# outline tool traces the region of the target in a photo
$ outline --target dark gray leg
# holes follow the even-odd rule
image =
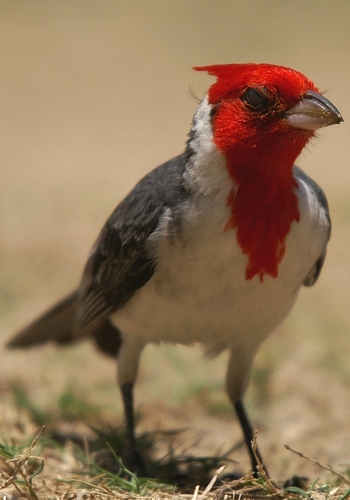
[[[125,456],[126,467],[140,476],[147,476],[145,463],[137,447],[135,435],[135,420],[134,416],[133,393],[133,383],[126,383],[120,387],[123,401],[127,436],[127,446]]]
[[[253,428],[249,419],[242,400],[239,400],[234,403],[234,407],[242,429],[245,441],[250,457],[252,469],[256,477],[258,474],[258,463],[256,458],[253,452],[251,444],[254,436]],[[257,447],[256,448],[256,454],[260,462],[263,463],[262,457]],[[268,475],[266,468],[264,467],[265,472]]]

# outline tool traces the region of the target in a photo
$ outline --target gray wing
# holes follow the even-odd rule
[[[83,334],[86,329],[100,321],[127,302],[136,291],[147,283],[154,273],[156,263],[154,259],[147,251],[147,240],[157,227],[161,216],[169,207],[175,210],[182,197],[187,196],[182,182],[182,175],[189,155],[184,153],[157,168],[141,180],[110,216],[102,230],[93,248],[84,272],[78,299],[76,331],[78,335]]]
[[[295,176],[303,181],[308,185],[315,195],[318,202],[324,211],[325,216],[328,223],[328,235],[326,243],[322,252],[309,271],[303,282],[304,286],[308,286],[309,287],[315,284],[320,274],[325,260],[327,248],[327,244],[330,238],[331,232],[331,221],[329,212],[329,208],[326,196],[322,189],[321,189],[319,185],[297,166],[293,166],[293,171]]]

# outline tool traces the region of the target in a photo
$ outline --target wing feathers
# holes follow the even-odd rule
[[[148,239],[157,228],[163,213],[168,209],[174,210],[184,196],[188,195],[184,188],[182,175],[188,160],[188,153],[184,153],[157,168],[141,180],[110,216],[92,250],[90,258],[85,269],[79,293],[77,315],[77,335],[82,334],[89,326],[106,318],[109,314],[125,304],[136,291],[146,284],[153,275],[156,265],[155,257],[148,252]]]

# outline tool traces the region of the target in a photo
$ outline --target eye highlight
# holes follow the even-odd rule
[[[258,88],[248,87],[244,92],[241,97],[242,101],[246,103],[251,109],[262,112],[267,111],[271,104],[270,98],[267,94],[267,89],[262,88]]]

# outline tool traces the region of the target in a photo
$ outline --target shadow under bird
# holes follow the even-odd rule
[[[291,311],[301,286],[312,286],[318,278],[325,258],[331,225],[326,198],[321,188],[293,163],[318,129],[342,122],[341,114],[307,77],[291,68],[267,64],[228,64],[194,68],[217,77],[195,112],[185,151],[152,171],[142,179],[117,207],[106,222],[90,254],[79,288],[15,336],[9,343],[9,347],[25,347],[52,341],[59,343],[73,342],[83,337],[92,337],[102,351],[118,359],[118,379],[123,401],[127,433],[126,464],[141,475],[147,469],[135,441],[133,391],[141,353],[146,344],[165,342],[185,344],[200,343],[211,356],[228,349],[230,353],[226,378],[227,391],[241,425],[253,469],[257,470],[257,461],[251,446],[253,429],[243,403],[253,360],[260,345]]]

